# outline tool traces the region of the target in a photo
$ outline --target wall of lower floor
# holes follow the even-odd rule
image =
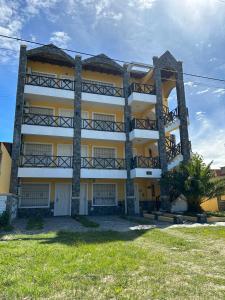
[[[126,180],[112,179],[81,179],[81,184],[87,184],[88,215],[99,215],[120,214],[124,214],[126,209],[125,201],[126,197]],[[54,214],[54,208],[56,185],[59,183],[63,183],[72,184],[72,179],[61,179],[49,178],[45,179],[33,178],[22,178],[20,181],[20,187],[24,184],[32,184],[36,183],[38,184],[42,183],[49,184],[50,188],[50,204],[48,208],[23,208],[19,207],[18,214],[20,216],[26,216],[38,214],[44,215],[46,216]],[[158,209],[159,205],[158,196],[159,198],[159,185],[158,181],[146,179],[140,180],[141,179],[133,181],[136,187],[136,195],[139,199],[140,206],[141,210],[148,211]],[[117,205],[113,206],[93,206],[93,184],[98,183],[107,183],[116,184],[116,195]]]

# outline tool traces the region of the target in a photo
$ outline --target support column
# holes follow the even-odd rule
[[[26,54],[26,46],[21,44],[20,49],[19,65],[18,74],[17,88],[16,101],[15,117],[14,126],[14,130],[12,150],[12,163],[11,172],[10,189],[10,193],[17,195],[18,193],[18,170],[20,162],[21,137],[21,131],[23,114],[24,104],[24,90],[26,74],[27,57]]]
[[[123,85],[125,102],[124,111],[125,132],[126,136],[125,147],[125,155],[127,171],[126,190],[126,199],[127,215],[134,215],[135,213],[135,204],[134,185],[134,181],[131,177],[131,162],[133,155],[132,147],[132,143],[129,138],[130,127],[131,115],[131,108],[128,104],[128,97],[129,83],[130,75],[127,69],[129,65],[124,65],[124,70]]]
[[[79,215],[80,197],[80,180],[81,158],[81,106],[82,84],[82,65],[81,56],[75,56],[75,80],[74,103],[74,127],[73,150],[73,167],[72,190],[71,213],[71,215]]]
[[[182,63],[178,61],[177,65],[178,65],[177,69],[176,78],[176,84],[177,98],[179,115],[180,123],[180,135],[181,149],[183,157],[183,161],[186,162],[190,159],[190,148],[189,144],[188,125],[188,120],[187,122],[188,114],[186,104],[183,77],[183,72]]]
[[[163,102],[162,87],[161,70],[158,64],[158,57],[153,57],[154,70],[154,74],[156,93],[156,116],[158,129],[159,133],[158,148],[160,163],[161,168],[162,172],[162,177],[168,170],[167,158],[166,151],[165,128],[163,114]],[[168,198],[167,188],[160,183],[160,193],[161,209],[166,210],[170,209],[170,204]]]

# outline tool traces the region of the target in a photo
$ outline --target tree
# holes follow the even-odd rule
[[[212,162],[207,165],[203,162],[203,157],[198,154],[194,154],[190,160],[186,163],[181,163],[174,171],[168,172],[163,176],[161,180],[163,185],[167,187],[171,201],[175,200],[181,193],[187,198],[189,209],[190,211],[201,212],[201,203],[211,198],[219,196],[225,194],[225,179],[216,179],[211,169]]]

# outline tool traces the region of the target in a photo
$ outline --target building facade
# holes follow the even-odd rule
[[[12,145],[11,143],[1,142],[0,143],[0,195],[9,193],[10,180],[11,164],[11,149]]]
[[[190,157],[190,144],[188,136],[188,113],[186,105],[182,72],[182,63],[178,61],[167,51],[159,58],[153,57],[153,67],[133,63],[121,65],[103,54],[84,59],[79,56],[71,57],[53,44],[28,50],[22,45],[20,51],[13,147],[12,148],[12,166],[10,192],[19,196],[19,215],[40,213],[57,216],[67,215],[116,214],[138,214],[142,210],[168,209],[169,205],[165,186],[160,188],[160,179],[162,175]],[[172,90],[176,91],[176,107],[171,109],[167,101]]]

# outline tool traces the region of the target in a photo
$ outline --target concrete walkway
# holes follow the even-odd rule
[[[16,219],[13,224],[14,228],[13,233],[20,234],[18,233],[33,234],[60,231],[85,232],[90,231],[111,231],[126,232],[132,230],[149,230],[155,228],[165,229],[178,228],[186,228],[210,226],[225,226],[225,222],[219,222],[212,224],[204,224],[192,223],[176,225],[170,223],[164,222],[160,222],[152,221],[152,224],[146,225],[140,225],[136,223],[123,219],[117,216],[90,216],[87,218],[97,223],[101,226],[95,228],[89,227],[85,227],[80,223],[70,217],[54,217],[44,218],[44,225],[43,229],[39,230],[27,230],[26,227],[27,223],[27,219]]]

